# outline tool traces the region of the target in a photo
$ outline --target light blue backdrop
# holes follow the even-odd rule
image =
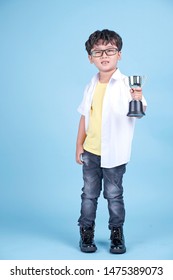
[[[172,37],[173,19],[173,2],[169,0],[140,1],[136,0],[83,1],[47,0],[0,0],[0,161],[0,188],[1,192],[0,215],[0,259],[144,259],[173,259],[173,190],[172,186],[173,178],[173,99],[172,95],[173,41]],[[131,160],[124,179],[126,210],[126,218],[125,231],[127,247],[127,254],[118,257],[109,254],[109,232],[107,226],[108,215],[106,201],[100,196],[96,227],[96,239],[99,249],[97,253],[92,255],[82,254],[78,248],[79,234],[77,224],[80,208],[80,198],[82,183],[81,167],[75,163],[75,145],[79,116],[76,109],[81,101],[84,88],[96,70],[88,61],[84,44],[91,32],[103,28],[113,29],[122,36],[124,43],[121,60],[119,64],[120,70],[127,75],[138,74],[147,75],[147,81],[143,89],[148,105],[147,116],[137,122]]]

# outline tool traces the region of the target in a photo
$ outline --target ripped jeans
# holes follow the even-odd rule
[[[82,199],[81,206],[81,213],[80,217],[78,221],[79,225],[83,227],[87,227],[94,226],[95,224],[96,215],[98,199],[102,190],[102,179],[103,181],[103,195],[105,199],[107,199],[108,204],[109,216],[109,230],[113,227],[118,227],[123,225],[125,218],[125,212],[123,196],[123,185],[122,187],[123,175],[126,170],[126,164],[111,168],[104,168],[100,167],[100,163],[101,157],[86,151],[82,154],[83,164],[83,175],[84,185],[82,189],[82,193],[81,198]]]

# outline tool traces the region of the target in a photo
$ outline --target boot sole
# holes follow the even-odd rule
[[[110,249],[110,253],[115,254],[124,254],[126,251],[126,249]]]
[[[82,252],[87,253],[92,253],[96,252],[97,248],[87,248],[89,249],[85,248],[87,249],[80,248]]]

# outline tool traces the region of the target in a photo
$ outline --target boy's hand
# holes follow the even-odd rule
[[[84,151],[83,146],[82,144],[80,147],[79,145],[76,149],[76,162],[79,164],[83,164],[83,161],[81,160],[81,156]]]
[[[130,91],[131,95],[133,100],[142,100],[142,88],[140,87],[136,87],[138,88],[131,88]]]

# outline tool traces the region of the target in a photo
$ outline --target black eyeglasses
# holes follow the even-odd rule
[[[103,56],[103,52],[104,54],[104,51],[107,56],[111,56],[115,55],[118,51],[118,49],[116,48],[108,48],[110,49],[102,50],[95,50],[91,51],[91,56],[95,57],[99,57]]]

